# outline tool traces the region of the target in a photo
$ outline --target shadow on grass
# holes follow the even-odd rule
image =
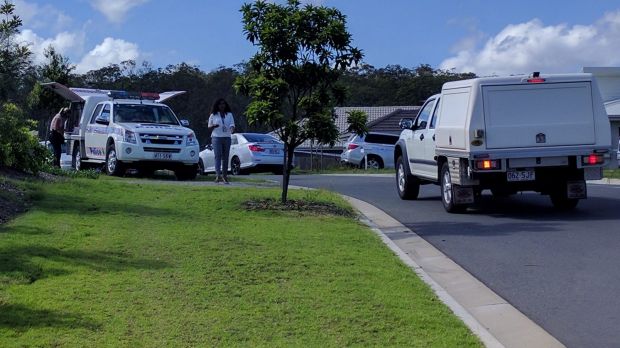
[[[100,325],[90,320],[78,315],[63,311],[41,310],[32,309],[22,305],[17,305],[2,303],[0,301],[0,327],[8,328],[20,331],[24,331],[34,327],[47,327],[83,328],[89,329],[94,331],[100,329]]]
[[[0,287],[12,284],[30,284],[40,279],[55,276],[69,274],[70,270],[60,267],[52,267],[45,265],[51,261],[57,264],[62,264],[68,267],[86,267],[91,270],[105,272],[115,272],[130,269],[159,269],[170,267],[168,263],[160,261],[144,259],[134,259],[129,255],[117,252],[96,251],[92,252],[80,251],[65,251],[49,247],[37,246],[20,247],[0,249]]]
[[[111,196],[106,200],[83,197],[68,194],[46,193],[45,199],[36,203],[36,209],[51,213],[63,213],[76,214],[85,216],[85,221],[87,221],[87,216],[100,215],[111,215],[122,214],[140,218],[145,217],[154,216],[164,218],[168,216],[173,217],[179,217],[188,216],[181,211],[176,209],[158,208],[137,203],[121,204]],[[154,199],[165,199],[163,192],[161,197],[156,196]]]

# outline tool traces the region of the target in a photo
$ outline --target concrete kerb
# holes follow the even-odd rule
[[[481,340],[488,347],[539,347],[543,348],[564,347],[564,345],[479,281],[457,264],[412,231],[379,209],[363,201],[344,195],[342,196],[364,216],[361,220],[369,226],[393,252],[425,282],[429,285],[443,303],[447,305]],[[396,242],[389,237],[397,237]]]

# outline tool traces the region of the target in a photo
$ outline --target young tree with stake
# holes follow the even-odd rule
[[[283,161],[282,202],[286,202],[294,149],[308,139],[314,139],[323,144],[334,144],[339,134],[334,121],[333,106],[344,101],[345,89],[337,84],[342,73],[362,59],[362,52],[351,45],[351,37],[346,28],[346,18],[338,9],[308,4],[302,6],[299,0],[289,0],[284,6],[260,0],[250,4],[243,4],[242,11],[245,36],[259,51],[250,59],[248,72],[238,78],[235,85],[238,91],[252,98],[246,112],[249,123],[264,123],[275,131],[284,143],[285,156]],[[351,125],[355,132],[364,133],[365,123]]]

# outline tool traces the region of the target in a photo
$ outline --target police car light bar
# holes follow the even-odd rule
[[[152,92],[132,92],[113,90],[108,92],[108,96],[113,99],[136,99],[143,100],[141,99],[152,100],[159,100],[159,94]]]

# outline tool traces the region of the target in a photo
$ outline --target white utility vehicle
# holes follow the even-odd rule
[[[181,91],[158,93],[130,93],[123,91],[118,91],[78,88],[70,88],[55,82],[42,84],[71,102],[71,115],[67,123],[73,127],[68,127],[65,137],[68,143],[67,151],[72,157],[72,167],[77,170],[89,166],[98,166],[105,165],[106,172],[110,175],[123,175],[128,168],[134,168],[146,175],[152,174],[155,170],[164,169],[173,170],[178,180],[187,180],[195,178],[198,170],[199,145],[194,132],[186,127],[190,124],[185,120],[179,121],[171,109],[160,102],[185,92]]]
[[[587,198],[586,180],[601,179],[603,167],[608,165],[612,153],[610,123],[601,99],[597,84],[591,74],[542,75],[534,73],[530,76],[479,78],[445,83],[440,94],[433,96],[426,101],[416,118],[400,120],[402,131],[394,153],[397,189],[401,199],[417,199],[420,184],[434,183],[441,185],[441,196],[444,207],[448,212],[461,212],[485,190],[489,188],[494,196],[506,196],[522,191],[534,191],[549,195],[554,206],[561,209],[573,209],[580,199]]]

